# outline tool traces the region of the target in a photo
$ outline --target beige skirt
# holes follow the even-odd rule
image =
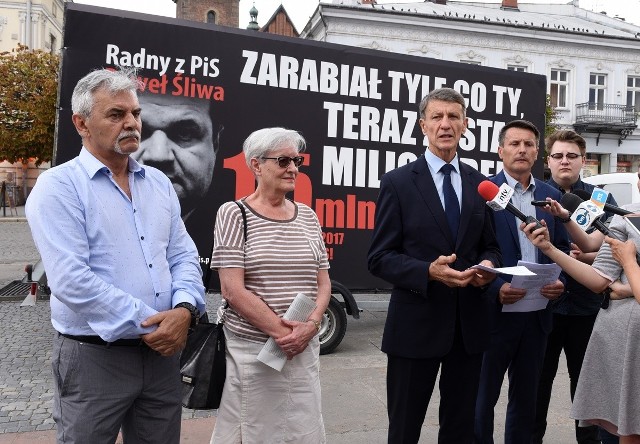
[[[321,407],[321,389],[319,375],[319,342],[317,336],[312,339],[305,351],[286,363],[281,373],[255,359],[263,345],[237,337],[225,327],[227,354],[227,374],[222,398],[210,444],[252,444],[257,443],[274,444],[278,443],[319,444],[326,443],[325,433]]]

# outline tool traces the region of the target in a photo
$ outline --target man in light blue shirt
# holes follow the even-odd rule
[[[55,385],[54,412],[59,443],[114,443],[120,428],[126,442],[139,442],[139,435],[154,443],[179,443],[181,412],[181,390],[179,372],[179,352],[184,347],[189,327],[204,310],[204,289],[197,251],[181,220],[178,198],[168,178],[156,168],[141,166],[129,156],[139,148],[141,126],[140,109],[136,93],[137,83],[132,72],[97,70],[82,78],[75,87],[72,98],[73,122],[84,143],[79,156],[42,174],[27,201],[26,214],[46,271],[51,289],[51,315],[56,334],[52,359]]]

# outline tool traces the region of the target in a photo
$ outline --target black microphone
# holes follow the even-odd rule
[[[478,185],[478,193],[487,201],[493,201],[498,195],[501,189],[495,184],[488,180],[485,180]],[[510,202],[507,202],[505,209],[519,219],[527,224],[536,223],[536,226],[532,229],[534,230],[542,227],[541,223],[533,216],[527,216],[523,213]],[[490,206],[495,212],[496,210],[494,207]]]
[[[618,215],[623,216],[630,214],[633,214],[633,212],[610,204],[604,203],[604,211]],[[574,194],[584,200],[591,200],[591,194],[584,190],[578,189],[579,190],[574,190],[573,194]]]

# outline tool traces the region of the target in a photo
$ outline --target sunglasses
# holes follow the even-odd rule
[[[276,160],[280,168],[286,168],[289,166],[290,162],[294,162],[295,167],[299,167],[303,164],[304,158],[303,156],[290,157],[284,156],[277,157],[261,157],[261,159],[270,160]]]

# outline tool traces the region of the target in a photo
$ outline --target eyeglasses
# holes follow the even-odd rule
[[[304,158],[303,156],[290,157],[284,156],[277,157],[261,157],[262,159],[269,160],[277,160],[279,167],[283,168],[287,168],[289,166],[290,162],[294,162],[295,167],[299,167],[303,164]]]
[[[562,160],[565,156],[568,160],[574,160],[580,157],[582,157],[582,154],[572,153],[565,153],[567,154],[561,153],[556,153],[552,154],[549,154],[548,158],[549,157],[553,159],[558,161]]]

